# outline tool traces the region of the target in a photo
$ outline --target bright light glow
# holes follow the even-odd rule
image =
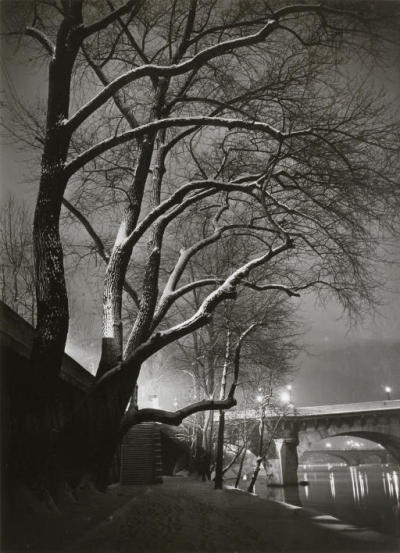
[[[289,392],[290,391],[292,390],[292,384],[291,386],[290,384],[286,386],[286,388]]]
[[[326,448],[331,448],[332,446],[333,445],[329,442],[328,441],[325,445]]]
[[[392,390],[393,389],[389,386],[385,386],[384,390],[385,390],[386,393],[390,393]]]
[[[256,396],[256,400],[258,403],[262,403],[264,398],[263,397],[262,395],[258,395]]]
[[[290,395],[291,394],[287,391],[283,391],[280,396],[281,401],[284,403],[289,403],[291,398]]]

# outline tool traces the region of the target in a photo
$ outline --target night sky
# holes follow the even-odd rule
[[[293,401],[299,406],[383,399],[385,395],[382,386],[389,385],[393,388],[392,398],[400,398],[400,248],[395,244],[391,251],[391,265],[381,268],[383,285],[381,290],[382,304],[378,313],[367,315],[361,325],[351,327],[337,304],[328,301],[324,306],[317,303],[312,293],[293,300],[298,303],[300,317],[304,324],[305,332],[303,339],[305,350],[297,359],[298,373],[293,382]],[[99,353],[100,339],[100,296],[98,292],[93,296],[92,291],[87,289],[84,278],[78,277],[71,304],[72,319],[68,350],[76,359],[87,367],[93,369]],[[46,67],[44,59],[31,62],[38,52],[32,52],[30,39],[25,38],[18,49],[9,39],[2,43],[3,94],[6,87],[4,76],[9,76],[21,100],[43,100],[46,86]],[[10,192],[33,210],[37,189],[40,154],[29,149],[21,150],[16,143],[8,138],[3,138],[1,157],[1,187],[3,199]],[[386,90],[389,110],[395,110],[399,104],[400,92],[400,50],[393,48],[387,58],[385,68],[377,68],[371,78]],[[79,335],[83,327],[87,329],[85,346],[78,342],[74,333],[74,321],[80,320]]]

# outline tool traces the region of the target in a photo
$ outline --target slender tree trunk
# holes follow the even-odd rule
[[[245,459],[247,452],[246,448],[245,448],[242,456],[241,459],[237,476],[235,483],[235,488],[238,488],[240,481],[243,469]]]
[[[219,413],[218,439],[217,443],[216,460],[215,489],[222,489],[223,485],[223,460],[224,440],[225,418],[225,413],[222,409]]]
[[[216,457],[215,489],[222,489],[223,485],[223,463],[224,441],[225,413],[222,409],[220,412],[219,421],[217,442]],[[227,332],[224,365],[221,378],[220,397],[221,400],[225,398],[227,375],[230,351],[230,332],[228,328]]]
[[[263,444],[264,436],[265,416],[264,407],[261,407],[260,422],[260,428],[259,445],[258,456],[255,469],[249,486],[247,491],[253,494],[255,484],[259,473],[263,457]]]

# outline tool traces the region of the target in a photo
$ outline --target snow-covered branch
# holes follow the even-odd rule
[[[265,133],[279,142],[292,137],[299,137],[310,134],[313,131],[309,128],[287,133],[282,132],[270,125],[259,121],[224,118],[218,117],[194,116],[192,117],[181,117],[161,119],[148,123],[136,128],[122,133],[118,135],[114,135],[100,142],[79,155],[68,164],[65,169],[67,177],[71,176],[86,164],[99,155],[117,146],[134,139],[153,134],[159,130],[173,127],[202,126],[224,127],[230,130],[235,129],[241,129]]]
[[[174,64],[167,66],[159,66],[155,64],[144,65],[129,71],[115,79],[98,94],[89,101],[69,119],[67,126],[72,133],[80,124],[113,96],[115,92],[135,81],[144,77],[157,78],[162,77],[169,78],[183,74],[193,70],[197,70],[211,60],[229,53],[237,49],[257,44],[266,40],[273,31],[279,28],[279,23],[282,18],[298,13],[320,13],[324,11],[333,11],[319,4],[302,5],[301,4],[286,7],[276,11],[263,27],[256,33],[227,40],[206,48],[184,62]],[[86,28],[88,33],[90,29],[95,29],[95,24]]]
[[[173,207],[182,204],[183,199],[190,193],[196,190],[211,188],[217,191],[221,190],[228,191],[250,191],[255,188],[257,183],[249,176],[247,183],[234,181],[227,183],[213,179],[192,181],[182,186],[177,190],[168,198],[162,202],[157,206],[143,219],[126,239],[126,243],[132,245],[136,243],[157,219],[165,214]]]
[[[89,221],[83,214],[83,213],[74,206],[65,198],[63,198],[62,203],[74,216],[82,225],[86,230],[92,239],[94,243],[97,252],[103,261],[108,264],[110,257],[110,255],[105,246],[102,240]],[[124,289],[129,295],[137,306],[139,306],[139,299],[137,293],[131,285],[125,280],[124,285]]]
[[[156,422],[178,426],[186,418],[196,413],[208,410],[215,410],[228,409],[234,407],[237,403],[234,397],[229,397],[223,400],[203,400],[189,405],[177,411],[173,412],[159,409],[147,408],[136,410],[128,411],[122,420],[120,428],[121,435],[125,434],[131,426],[144,422]]]
[[[294,247],[294,243],[290,237],[286,235],[286,239],[281,245],[269,250],[265,253],[247,262],[235,271],[217,288],[205,298],[193,316],[179,324],[167,330],[155,334],[148,340],[137,348],[135,352],[123,362],[129,364],[138,360],[142,361],[152,354],[173,341],[184,336],[205,325],[212,317],[214,311],[218,304],[227,299],[232,299],[236,297],[236,289],[238,284],[254,269],[264,264],[281,253]]]
[[[25,28],[25,34],[34,38],[42,45],[50,56],[53,57],[55,53],[55,46],[47,36],[43,32],[38,29],[34,27],[29,27],[29,26]]]
[[[104,29],[109,25],[115,21],[122,15],[134,9],[138,10],[143,3],[143,0],[129,0],[118,9],[114,10],[104,17],[90,25],[84,26],[81,32],[83,39],[91,35]]]

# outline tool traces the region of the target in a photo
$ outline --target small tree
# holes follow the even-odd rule
[[[0,217],[1,272],[0,277],[1,299],[8,305],[33,325],[35,324],[35,290],[34,267],[30,218],[24,205],[19,205],[13,197],[9,196],[1,208]]]

